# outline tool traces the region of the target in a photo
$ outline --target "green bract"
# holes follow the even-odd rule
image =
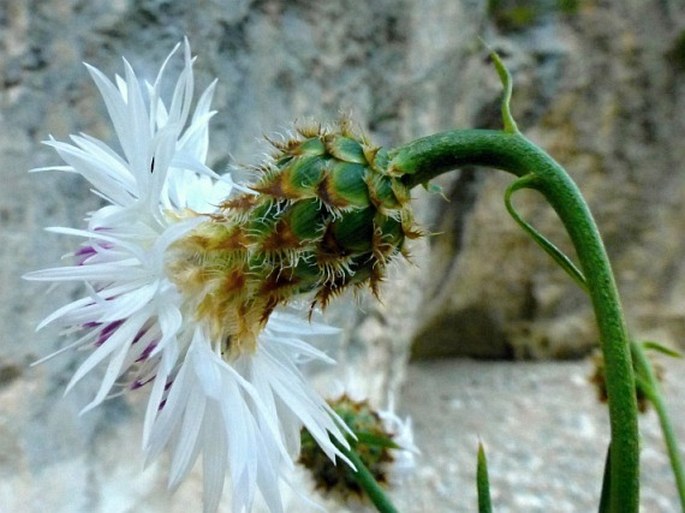
[[[365,138],[352,132],[347,122],[342,122],[336,130],[327,130],[320,127],[299,129],[299,137],[281,143],[271,142],[278,150],[272,162],[259,168],[262,176],[250,187],[256,194],[245,194],[222,204],[228,223],[233,218],[244,220],[247,244],[253,256],[252,271],[260,273],[267,287],[261,291],[272,297],[270,303],[278,303],[283,299],[279,291],[285,289],[295,293],[314,292],[315,302],[325,306],[329,298],[351,285],[369,284],[374,292],[384,275],[387,262],[404,250],[405,240],[420,234],[413,224],[409,201],[409,191],[399,178],[387,174],[387,156],[385,151],[369,144]]]

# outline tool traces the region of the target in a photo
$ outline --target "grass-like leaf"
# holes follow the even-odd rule
[[[477,482],[478,504],[478,509],[479,513],[492,513],[492,507],[491,503],[489,479],[488,475],[487,462],[484,449],[482,444],[480,441],[478,446],[477,467]]]
[[[380,436],[376,434],[365,431],[356,431],[355,434],[357,438],[357,444],[374,446],[379,447],[391,449],[400,449],[401,447],[395,442],[387,436]]]
[[[609,513],[610,501],[610,493],[611,471],[611,446],[609,445],[606,456],[604,472],[598,513]]]
[[[587,282],[582,272],[573,262],[573,261],[548,239],[524,219],[513,206],[512,199],[513,194],[519,190],[524,189],[536,190],[536,176],[531,174],[522,176],[510,184],[505,192],[504,200],[506,209],[513,219],[547,254],[551,256],[554,260],[583,290],[588,291]]]
[[[646,341],[642,343],[642,344],[645,349],[652,350],[674,358],[683,358],[683,354],[680,352],[674,349],[653,341]]]

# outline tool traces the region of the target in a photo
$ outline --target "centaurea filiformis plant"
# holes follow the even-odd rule
[[[217,510],[226,473],[230,474],[235,512],[249,510],[258,490],[273,513],[283,511],[279,487],[299,453],[302,427],[331,460],[343,460],[354,467],[353,475],[381,511],[395,511],[346,437],[354,430],[313,390],[298,367],[304,360],[331,360],[299,337],[332,332],[330,328],[301,319],[290,307],[308,301],[303,317],[349,287],[370,287],[375,294],[391,260],[406,252],[405,241],[420,234],[412,219],[409,190],[463,164],[492,167],[510,172],[516,177],[504,194],[505,205],[516,222],[590,295],[600,332],[612,434],[600,512],[637,513],[639,482],[636,380],[666,420],[657,384],[639,345],[629,339],[612,271],[598,229],[578,188],[559,164],[520,133],[509,111],[511,84],[507,71],[494,57],[505,87],[503,110],[504,130],[457,130],[429,136],[392,150],[377,148],[343,122],[333,128],[301,127],[294,138],[276,143],[273,158],[257,168],[259,176],[253,184],[234,184],[229,176],[219,176],[206,165],[212,84],[193,105],[194,84],[189,46],[184,44],[184,66],[169,100],[161,98],[166,61],[153,84],[141,84],[127,62],[124,76],[111,81],[95,68],[89,69],[105,101],[121,148],[113,148],[89,135],[72,136],[72,143],[48,141],[67,164],[45,169],[75,172],[87,179],[106,205],[89,215],[85,228],[53,228],[55,232],[82,238],[84,242],[72,252],[73,265],[29,273],[28,279],[45,281],[74,281],[84,284],[84,296],[56,310],[40,326],[52,324],[81,335],[71,346],[92,351],[74,375],[68,389],[101,364],[105,367],[102,381],[88,410],[120,390],[144,389],[149,395],[142,443],[148,459],[156,457],[166,446],[171,452],[170,486],[179,485],[202,454],[206,513]],[[511,198],[521,189],[535,189],[547,199],[565,226],[577,251],[577,265],[517,214]],[[681,496],[685,498],[685,480],[669,422],[662,420]],[[483,454],[478,476],[483,508],[490,508]]]

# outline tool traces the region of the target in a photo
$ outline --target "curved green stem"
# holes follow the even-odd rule
[[[577,187],[564,169],[546,153],[520,134],[488,130],[455,130],[423,138],[393,150],[390,154],[390,172],[402,178],[408,186],[423,184],[438,175],[465,165],[476,165],[502,169],[517,176],[534,175],[537,190],[543,194],[563,223],[574,245],[596,316],[605,363],[611,432],[611,460],[610,513],[637,513],[639,506],[639,473],[637,407],[635,396],[635,381],[627,333],[617,288],[604,246],[593,218],[586,203]]]
[[[354,448],[348,449],[340,445],[336,444],[343,454],[353,463],[357,470],[348,469],[349,471],[365,492],[378,511],[381,513],[398,513],[398,511],[394,506],[384,491],[364,464]]]
[[[638,384],[653,406],[657,414],[667,449],[678,492],[681,505],[681,510],[685,513],[685,472],[674,429],[669,416],[657,378],[641,344],[632,340],[631,345],[632,354],[635,364],[636,372],[639,380]]]

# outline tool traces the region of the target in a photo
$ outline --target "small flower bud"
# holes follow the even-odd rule
[[[328,403],[347,425],[355,438],[348,437],[351,446],[379,484],[387,486],[395,481],[398,473],[404,472],[413,466],[413,453],[418,452],[414,445],[410,421],[403,422],[392,411],[375,411],[367,401],[355,401],[346,394]],[[306,429],[303,429],[301,436],[302,441],[299,462],[310,471],[317,489],[344,501],[353,497],[359,499],[365,498],[364,493],[354,475],[354,470],[343,464],[335,464],[326,456]]]

